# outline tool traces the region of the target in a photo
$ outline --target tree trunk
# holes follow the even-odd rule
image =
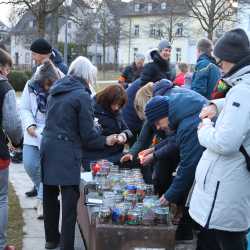
[[[46,12],[46,5],[45,0],[42,0],[38,2],[38,13],[37,13],[38,15],[36,16],[37,22],[38,27],[37,28],[38,35],[41,37],[45,37],[45,25],[46,15],[47,17]]]
[[[207,33],[208,35],[208,39],[212,41],[213,39],[213,30],[211,30]]]
[[[210,8],[209,19],[208,35],[208,40],[209,38],[212,42],[213,38],[214,28],[215,14],[216,4],[216,0],[211,0]]]
[[[39,17],[37,19],[37,23],[38,27],[37,28],[37,32],[39,37],[45,37],[45,16],[43,15],[39,15]]]
[[[53,24],[53,31],[51,35],[52,35],[52,45],[53,47],[57,47],[58,45],[58,39],[59,29],[59,25],[58,20],[59,22],[59,17],[58,10],[52,15],[53,17],[52,16]]]
[[[173,14],[171,11],[170,17],[170,21],[169,26],[170,24],[169,29],[169,35],[168,39],[170,43],[172,43],[173,37]]]
[[[88,55],[88,45],[84,44],[83,47],[83,56],[87,57]]]
[[[115,53],[114,54],[114,58],[115,70],[118,71],[119,67],[118,58],[118,54],[119,50],[118,46],[116,46],[114,51]]]
[[[102,68],[104,74],[105,70],[106,56],[106,44],[104,40],[102,47],[103,53],[103,61],[102,59],[103,63]]]

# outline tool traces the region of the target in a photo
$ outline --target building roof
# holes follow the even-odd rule
[[[146,16],[165,15],[171,14],[178,15],[187,15],[188,11],[188,9],[186,5],[185,4],[185,0],[134,0],[126,4],[126,6],[123,5],[121,9],[121,17],[138,16]]]
[[[1,21],[0,22],[0,32],[8,32],[9,30],[8,26],[6,25]]]
[[[16,25],[16,26],[11,29],[11,33],[16,34],[21,34],[19,35],[28,34],[36,34],[37,30],[37,24],[36,19],[33,14],[29,11],[24,14]],[[50,33],[53,32],[52,17],[50,14],[46,19],[45,21],[46,23],[45,25],[46,33]],[[59,30],[65,23],[65,19],[59,17]]]

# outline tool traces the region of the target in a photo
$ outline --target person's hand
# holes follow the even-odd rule
[[[28,134],[32,137],[37,137],[36,128],[36,127],[37,126],[33,125],[27,128],[27,130]]]
[[[218,111],[216,106],[215,104],[211,104],[203,108],[199,116],[202,120],[206,118],[212,119],[216,116]]]
[[[165,196],[163,195],[165,194],[163,194],[160,199],[160,205],[163,206],[169,206],[170,204],[170,202],[166,200]]]
[[[154,147],[150,147],[152,148],[149,148],[140,152],[139,154],[144,156],[145,158],[145,156],[154,152]]]
[[[205,118],[205,120],[204,118],[200,124],[199,123],[198,130],[199,130],[204,127],[207,126],[213,126],[214,124],[209,118]]]
[[[154,158],[153,153],[149,153],[151,154],[148,154],[141,159],[140,164],[143,166],[147,166],[152,162]]]
[[[129,154],[125,154],[121,159],[120,162],[123,163],[129,161],[133,161],[133,155],[128,153]]]
[[[119,145],[120,144],[125,144],[127,141],[127,137],[125,133],[120,133],[117,137]]]
[[[117,142],[118,144],[118,138],[117,134],[112,134],[114,135],[110,135],[106,137],[106,145],[109,146],[114,146]]]

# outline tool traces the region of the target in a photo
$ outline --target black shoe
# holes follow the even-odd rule
[[[36,197],[37,195],[37,191],[35,187],[35,185],[32,190],[25,193],[26,196],[29,197]]]
[[[11,158],[11,161],[14,163],[19,164],[23,162],[22,156],[22,152],[17,152],[15,151],[10,154]]]
[[[45,247],[45,249],[55,249],[59,246],[59,242],[46,242]]]

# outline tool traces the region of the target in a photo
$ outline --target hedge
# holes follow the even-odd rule
[[[15,91],[19,91],[22,92],[26,83],[31,77],[32,73],[28,71],[17,71],[13,70],[8,76],[9,81],[15,90]]]

